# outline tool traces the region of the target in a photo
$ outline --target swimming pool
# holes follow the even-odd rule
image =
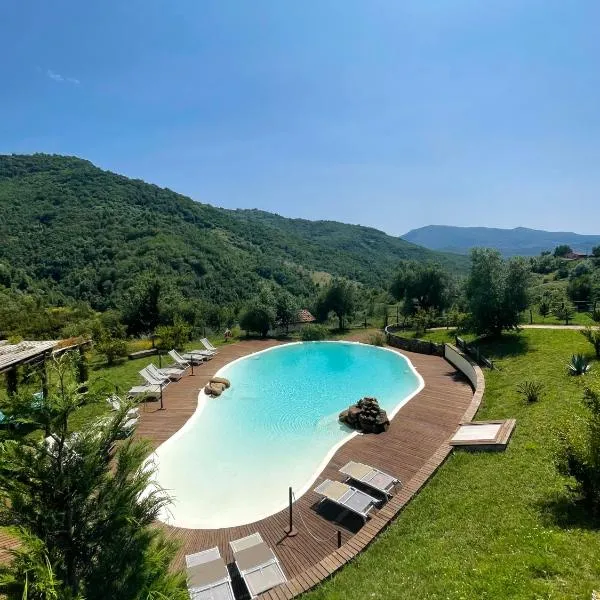
[[[157,465],[157,483],[169,492],[174,500],[168,511],[161,515],[161,520],[177,527],[210,529],[248,524],[286,508],[289,485],[298,498],[309,488],[337,448],[355,434],[338,422],[338,413],[364,396],[375,396],[390,418],[424,386],[423,380],[406,358],[391,350],[352,342],[307,342],[279,346],[233,361],[219,371],[218,375],[229,379],[232,385],[219,398],[207,398],[201,391],[197,410],[181,430],[160,446],[151,458]]]

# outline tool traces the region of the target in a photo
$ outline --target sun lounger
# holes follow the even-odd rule
[[[328,500],[362,517],[366,523],[369,513],[377,504],[378,500],[371,496],[351,486],[337,481],[333,481],[328,479],[321,483],[314,491],[318,494],[324,496],[323,501]]]
[[[219,549],[217,547],[186,556],[187,576],[187,584],[191,600],[235,600],[231,583],[231,579],[224,561],[220,555]]]
[[[181,355],[174,349],[169,352],[169,354],[177,364],[183,367],[183,364],[191,364],[198,365],[207,360],[207,357],[204,355],[188,353]]]
[[[216,353],[208,350],[204,348],[198,349],[191,350],[187,353],[183,354],[183,358],[187,358],[189,356],[199,356],[204,357],[205,360],[209,360],[213,358]]]
[[[158,379],[166,376],[172,381],[179,381],[185,372],[183,369],[176,368],[172,367],[160,368],[157,367],[152,363],[145,368]]]
[[[121,399],[115,395],[110,395],[106,400],[111,407],[113,411],[117,411],[121,409],[122,403]],[[139,408],[135,407],[128,410],[126,416],[129,418],[135,418],[139,416]]]
[[[400,483],[398,479],[371,466],[356,462],[351,461],[344,465],[339,471],[350,479],[361,483],[387,496],[391,496],[391,492],[396,484]]]
[[[128,392],[128,396],[134,397],[138,397],[159,398],[161,394],[161,385],[145,385],[133,386]]]
[[[216,354],[218,353],[218,349],[213,345],[210,342],[207,338],[202,338],[200,341],[206,350],[212,353],[212,354]]]
[[[230,542],[230,546],[233,552],[236,565],[243,579],[252,598],[278,585],[285,583],[287,579],[277,558],[270,547],[265,543],[258,532],[247,537]]]
[[[168,376],[156,376],[145,367],[145,368],[139,371],[139,373],[145,381],[147,385],[158,385],[164,388],[171,382]]]

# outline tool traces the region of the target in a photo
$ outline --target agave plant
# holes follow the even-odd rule
[[[527,380],[517,385],[517,392],[523,396],[525,400],[531,403],[538,401],[540,398],[544,387],[542,383],[538,381]]]
[[[570,361],[568,365],[569,370],[572,375],[583,375],[589,371],[590,367],[588,359],[582,354],[578,353],[579,354],[573,354]]]

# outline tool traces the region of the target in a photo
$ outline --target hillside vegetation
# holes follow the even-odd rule
[[[338,223],[292,220],[256,211],[232,211],[201,204],[169,190],[104,171],[79,158],[37,154],[24,156],[0,156],[0,209],[4,218],[0,221],[0,286],[37,294],[51,304],[59,304],[67,299],[82,301],[99,310],[120,306],[128,291],[150,274],[184,298],[222,305],[242,302],[255,294],[261,282],[270,281],[300,297],[308,297],[314,293],[313,272],[345,277],[373,287],[385,287],[390,273],[400,259],[437,260],[456,271],[466,271],[468,260],[462,257],[438,254],[372,229]]]

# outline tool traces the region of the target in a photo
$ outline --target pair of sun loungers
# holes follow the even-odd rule
[[[144,396],[152,398],[157,398],[161,396],[162,391],[170,382],[177,381],[183,376],[186,370],[191,365],[198,365],[214,357],[218,352],[217,348],[210,343],[206,337],[201,340],[203,348],[194,350],[181,354],[174,349],[168,353],[174,362],[170,367],[158,368],[152,363],[139,372],[145,383],[142,385],[132,387],[128,393],[131,396]]]
[[[276,586],[288,581],[279,562],[273,551],[263,540],[259,532],[244,538],[230,542],[230,546],[233,553],[236,566],[252,598]],[[225,563],[217,547],[205,551],[186,556],[188,590],[192,600],[235,600],[229,572]]]
[[[321,501],[329,501],[360,516],[366,522],[371,510],[379,504],[379,500],[359,489],[348,484],[327,479],[320,484],[314,491],[323,497]],[[351,461],[341,468],[340,472],[348,477],[346,481],[355,481],[386,496],[386,498],[391,497],[391,492],[396,485],[400,483],[398,479],[376,468],[357,462]]]

